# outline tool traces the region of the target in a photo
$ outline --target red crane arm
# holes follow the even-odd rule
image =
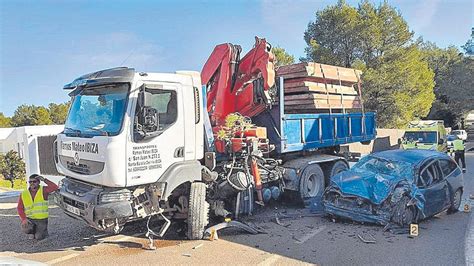
[[[240,60],[240,54],[241,50],[240,46],[227,43],[216,46],[208,59],[201,72],[201,76],[202,84],[207,87],[207,108],[211,116],[211,120],[214,125],[222,125],[227,115],[231,113],[238,112],[246,116],[252,117],[264,111],[271,100],[268,91],[275,83],[275,74],[273,62],[274,56],[271,52],[271,46],[267,43],[265,39],[256,38],[255,46]]]

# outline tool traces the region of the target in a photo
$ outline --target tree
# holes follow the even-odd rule
[[[59,104],[51,103],[48,105],[48,110],[53,124],[64,124],[67,116],[70,104],[70,102],[66,102],[66,103]]]
[[[6,128],[11,127],[11,118],[4,116],[4,115],[1,111],[0,113],[0,128]]]
[[[16,109],[12,118],[12,125],[15,127],[27,126],[36,125],[48,125],[52,124],[52,120],[48,111],[45,107],[32,105],[24,105],[26,104],[20,106]]]
[[[285,65],[293,64],[295,61],[294,56],[291,55],[286,52],[285,49],[281,48],[277,46],[272,48],[272,52],[275,56],[275,66],[277,67]]]
[[[0,172],[4,177],[6,179],[10,181],[12,185],[12,189],[14,184],[14,179],[18,179],[25,178],[25,164],[16,151],[11,150],[4,155],[0,154]]]
[[[349,6],[344,1],[340,1],[337,5],[328,7],[323,10],[316,12],[316,18],[315,22],[310,22],[307,31],[305,31],[304,38],[308,46],[305,50],[307,55],[307,59],[314,60],[321,63],[332,64],[350,67],[357,53],[355,44],[359,42],[359,37],[355,32],[358,26],[359,20],[357,10]]]
[[[474,59],[470,57],[463,57],[461,60],[454,62],[452,66],[445,71],[444,76],[447,78],[437,78],[437,91],[439,98],[437,101],[436,108],[430,113],[430,117],[435,118],[451,118],[447,124],[455,127],[460,125],[461,120],[469,111],[474,110]]]
[[[465,51],[468,56],[474,56],[474,27],[472,27],[471,30],[471,39],[468,40],[465,45],[462,46],[462,47]]]
[[[317,12],[315,21],[310,23],[305,33],[306,49],[306,60],[329,64],[356,68],[363,71],[363,97],[366,109],[376,111],[378,125],[382,127],[404,127],[411,120],[422,117],[427,115],[435,98],[433,91],[434,83],[434,74],[424,59],[417,42],[413,41],[413,33],[409,29],[408,25],[398,11],[386,2],[376,6],[368,1],[364,1],[356,8],[350,6],[341,0],[338,4]]]
[[[469,111],[473,109],[474,99],[472,89],[473,84],[472,80],[472,60],[466,59],[457,48],[452,46],[445,49],[439,48],[434,43],[426,42],[421,45],[425,59],[435,74],[435,86],[434,90],[436,98],[428,116],[429,119],[442,119],[447,126],[455,127],[461,122],[461,118]]]

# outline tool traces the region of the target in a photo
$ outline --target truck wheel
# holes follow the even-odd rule
[[[349,166],[344,161],[340,160],[338,160],[331,164],[325,169],[324,173],[327,182],[329,181],[331,177],[345,170],[349,169]]]
[[[191,184],[190,191],[188,211],[187,224],[187,239],[193,240],[202,239],[204,234],[204,230],[207,225],[209,221],[209,204],[206,200],[206,184],[197,182]]]
[[[305,201],[311,198],[318,197],[322,197],[324,192],[325,186],[324,174],[321,168],[318,164],[313,164],[306,167],[303,172],[301,176],[299,190],[299,194],[304,203]]]

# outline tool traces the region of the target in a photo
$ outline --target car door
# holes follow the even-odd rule
[[[445,206],[446,202],[449,198],[449,192],[447,183],[436,159],[432,159],[423,165],[425,165],[420,172],[419,180],[418,184],[417,184],[425,198],[425,202],[424,213],[426,217],[431,216],[436,214],[443,210]]]
[[[440,159],[439,161],[439,165],[446,181],[448,185],[449,191],[449,195],[446,201],[445,206],[446,207],[450,206],[452,197],[455,191],[461,187],[462,187],[462,178],[459,176],[463,176],[462,175],[461,171],[455,162],[451,159],[452,160],[446,159]]]

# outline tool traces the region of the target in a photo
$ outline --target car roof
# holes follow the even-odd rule
[[[424,161],[429,158],[440,158],[449,159],[450,157],[443,153],[437,151],[418,149],[413,149],[403,150],[400,149],[396,150],[390,150],[374,153],[373,154],[374,156],[384,158],[389,160],[405,162],[415,165],[420,163]]]

